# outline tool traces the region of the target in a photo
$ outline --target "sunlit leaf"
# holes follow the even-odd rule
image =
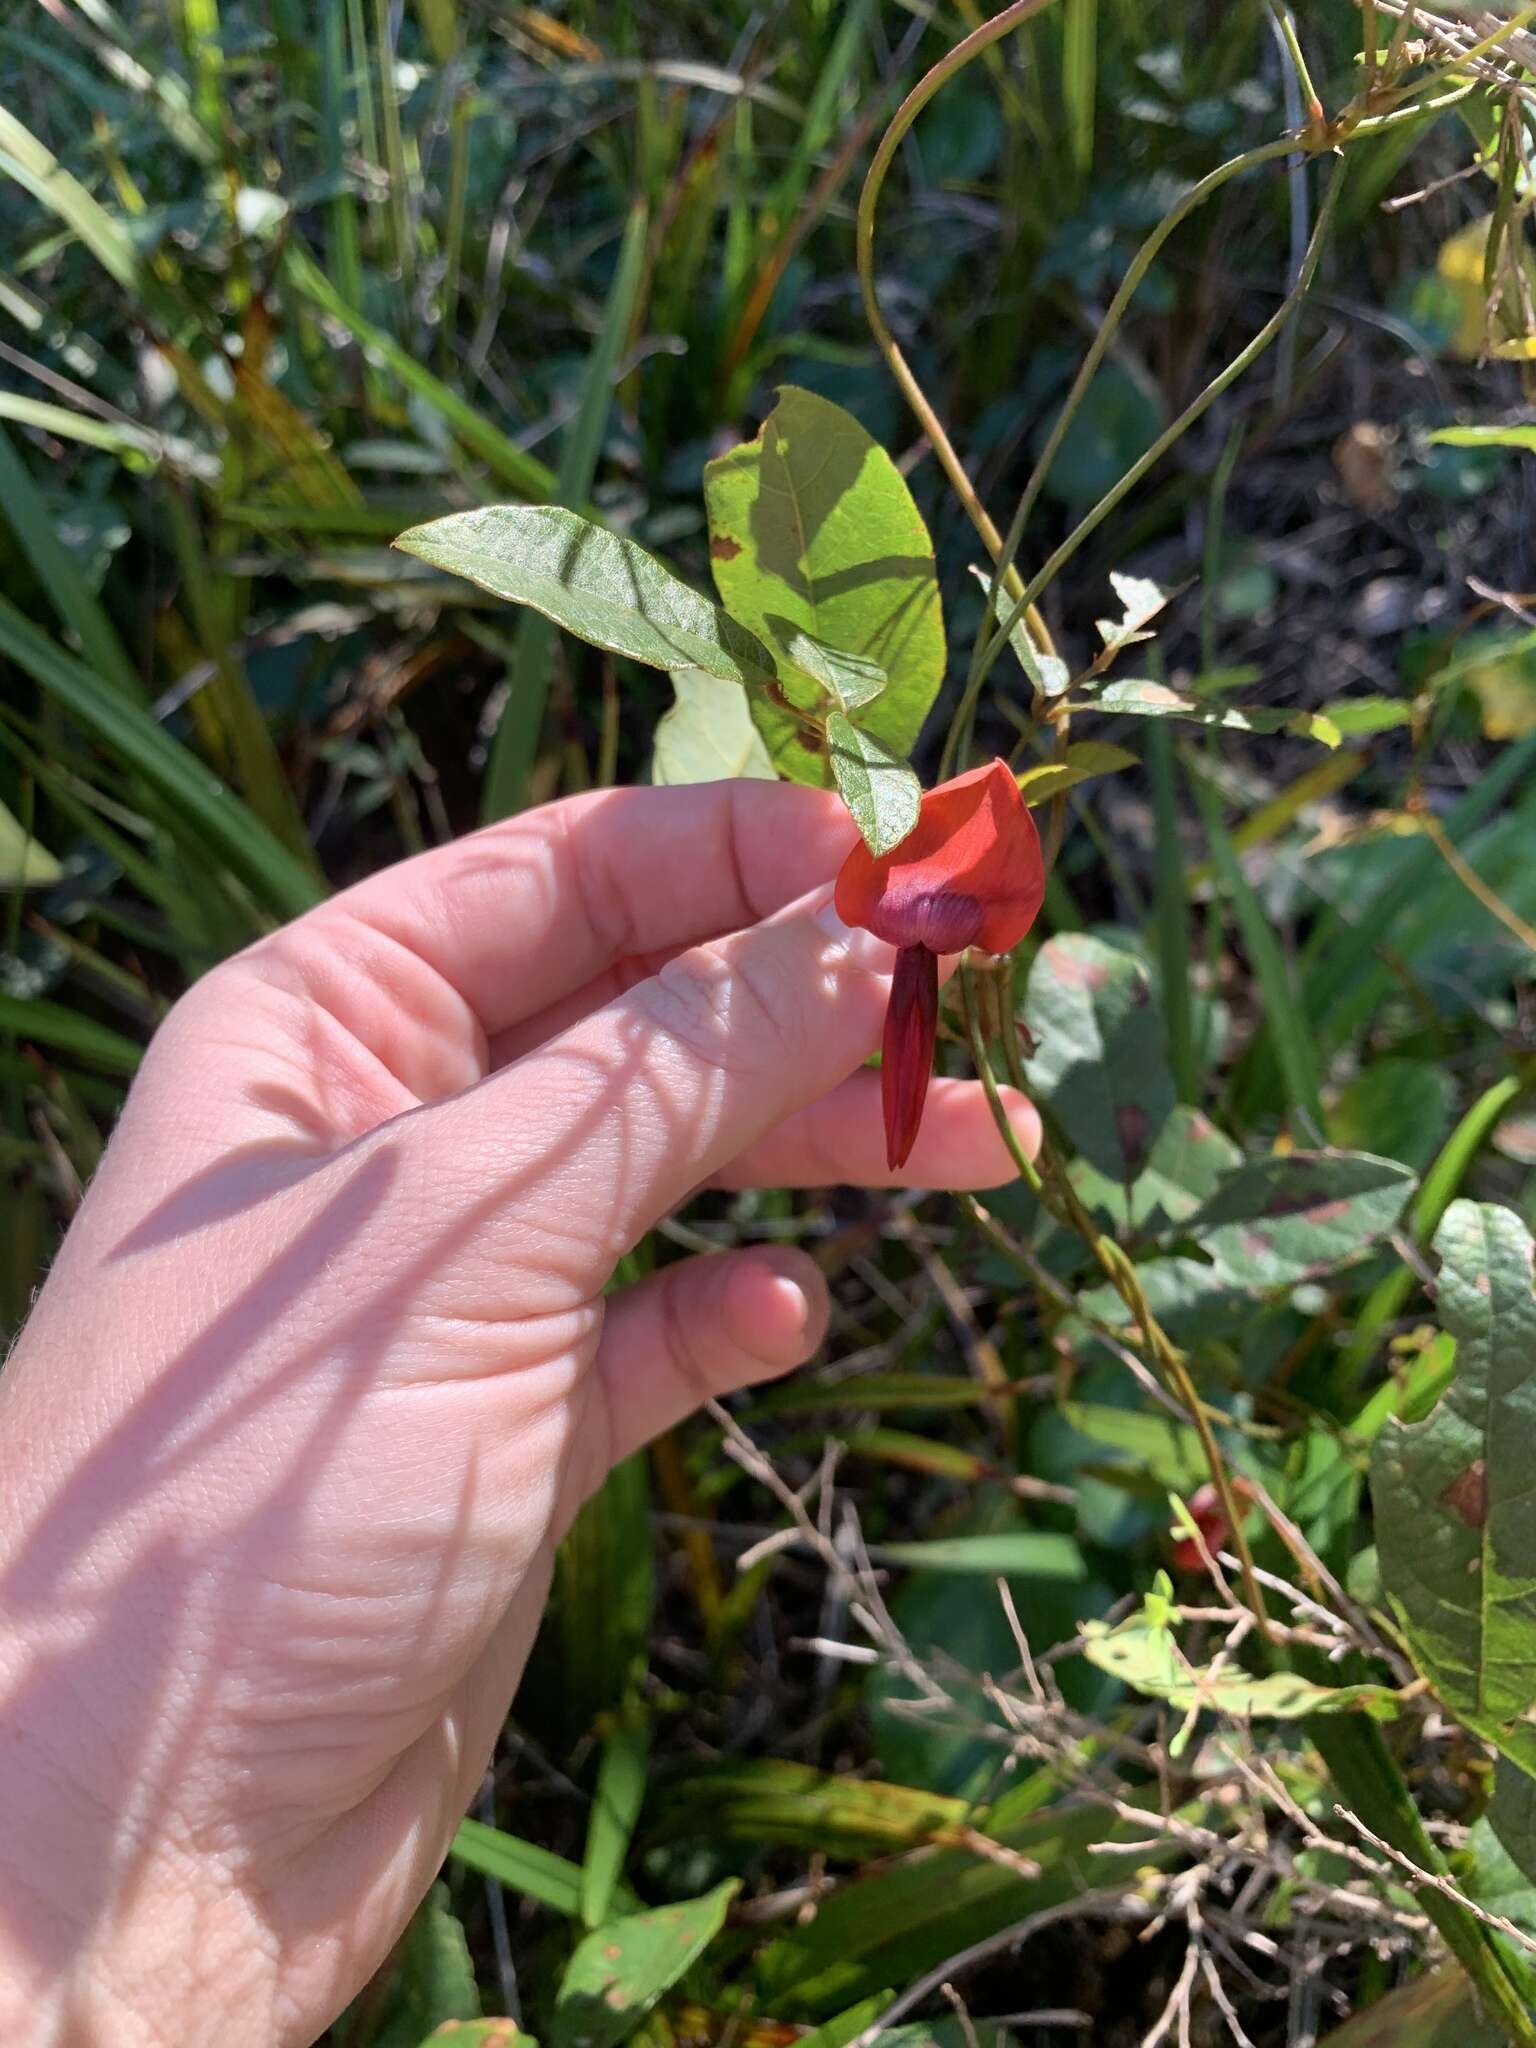
[[[909,755],[944,676],[945,642],[932,543],[907,486],[889,456],[851,415],[826,399],[787,385],[756,438],[713,460],[704,472],[712,567],[720,596],[734,617],[769,644],[786,645],[798,629],[821,646],[878,666],[890,678],[883,692],[860,707],[859,723],[897,756]],[[831,763],[800,745],[794,720],[772,702],[755,697],[752,709],[780,771],[802,781],[829,781]],[[784,684],[794,701],[814,710],[820,687],[814,678],[799,686],[788,676]]]
[[[1294,1719],[1315,1714],[1366,1711],[1388,1719],[1396,1713],[1395,1697],[1385,1687],[1363,1684],[1325,1688],[1287,1671],[1255,1677],[1236,1663],[1201,1668],[1191,1665],[1157,1607],[1149,1602],[1147,1608],[1112,1627],[1094,1619],[1083,1623],[1083,1653],[1088,1661],[1137,1691],[1165,1701],[1180,1714],[1196,1707],[1242,1719]]]
[[[773,676],[772,656],[751,634],[637,544],[596,525],[565,508],[548,506],[494,506],[448,516],[407,530],[395,541],[398,548],[512,602],[530,605],[578,638],[600,648],[666,670],[696,667],[715,677],[740,684],[763,683]]]
[[[1268,733],[1282,731],[1317,739],[1330,746],[1338,745],[1339,731],[1327,714],[1273,707],[1239,707],[1197,699],[1154,680],[1129,678],[1108,683],[1099,693],[1080,708],[1134,716],[1178,719],[1218,729]]]
[[[1384,1585],[1413,1660],[1448,1710],[1528,1772],[1536,1775],[1536,1728],[1528,1717],[1536,1696],[1536,1520],[1529,1512],[1532,1464],[1536,1454],[1536,1295],[1533,1291],[1531,1235],[1512,1210],[1459,1199],[1448,1208],[1433,1245],[1440,1261],[1437,1297],[1440,1320],[1457,1341],[1455,1378],[1431,1416],[1415,1424],[1388,1423],[1375,1443],[1370,1474],[1375,1526]]]
[[[674,704],[657,723],[651,776],[655,783],[669,786],[740,777],[775,779],[775,770],[751,715],[745,690],[697,668],[673,670]]]
[[[573,1954],[557,1993],[550,2035],[552,2048],[613,2048],[629,2036],[658,1999],[680,1979],[718,1933],[741,1881],[732,1877],[699,1898],[611,1921],[586,1936]]]
[[[869,733],[853,725],[842,713],[831,713],[826,724],[829,757],[837,787],[872,853],[879,857],[899,844],[917,824],[922,792],[917,776],[906,762],[896,759]]]
[[[1032,806],[1098,776],[1117,772],[1138,765],[1137,756],[1109,742],[1081,741],[1070,743],[1064,759],[1035,765],[1020,772],[1017,778],[1026,803]]]

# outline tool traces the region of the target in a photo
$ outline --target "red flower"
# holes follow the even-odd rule
[[[1231,1542],[1232,1528],[1222,1505],[1218,1488],[1212,1483],[1204,1483],[1194,1492],[1187,1504],[1190,1516],[1198,1529],[1206,1550],[1213,1557]],[[1192,1573],[1204,1571],[1205,1563],[1200,1546],[1179,1524],[1172,1545],[1172,1562],[1178,1571]],[[1235,1475],[1230,1483],[1234,1502],[1246,1507],[1253,1497],[1243,1477]]]
[[[933,1058],[938,1014],[937,957],[975,946],[997,954],[1008,952],[1030,929],[1042,902],[1045,877],[1039,837],[1013,774],[1000,759],[924,794],[917,825],[897,847],[877,859],[860,840],[849,853],[836,881],[835,906],[845,924],[863,927],[899,949],[883,1037],[882,1090],[889,1167],[896,1169],[907,1159],[917,1136]]]

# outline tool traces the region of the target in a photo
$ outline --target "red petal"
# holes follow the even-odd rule
[[[893,851],[876,859],[860,840],[849,854],[836,882],[836,906],[845,923],[863,926],[898,947],[927,944],[939,950],[959,950],[945,943],[947,930],[967,925],[966,940],[993,952],[1007,952],[1030,929],[1044,895],[1044,869],[1039,837],[1012,773],[1000,759],[924,794],[916,827]],[[957,914],[963,901],[969,914],[963,919]]]
[[[897,956],[882,1043],[882,1096],[889,1168],[894,1170],[904,1164],[915,1144],[926,1096],[936,1041],[938,998],[937,957],[924,946],[902,947]]]

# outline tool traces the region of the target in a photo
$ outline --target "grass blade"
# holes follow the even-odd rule
[[[587,1928],[599,1927],[609,1916],[613,1900],[647,1788],[647,1768],[651,1747],[651,1727],[647,1718],[621,1721],[609,1734],[604,1745],[590,1817],[580,1882],[580,1917]]]
[[[66,1005],[37,998],[16,996],[0,990],[0,1035],[32,1043],[84,1060],[110,1074],[129,1076],[136,1071],[144,1049],[133,1040]]]
[[[214,778],[201,762],[165,734],[145,710],[130,704],[90,669],[53,643],[8,600],[0,596],[0,653],[12,660],[73,717],[94,740],[154,790],[193,847],[225,864],[267,909],[282,919],[297,915],[319,902],[323,889],[314,871],[292,854],[230,790]]]
[[[496,1827],[467,1818],[459,1826],[449,1852],[457,1861],[570,1918],[578,1916],[582,1870],[568,1860]],[[616,1885],[610,1903],[624,1914],[637,1910],[641,1903],[626,1885]]]
[[[449,388],[384,331],[349,303],[307,252],[295,242],[290,244],[285,255],[285,273],[293,287],[305,298],[346,328],[364,349],[442,419],[462,443],[483,460],[494,474],[529,502],[547,502],[555,488],[555,477],[545,464],[522,449],[457,392]]]
[[[0,506],[60,620],[77,638],[85,658],[101,677],[127,699],[143,702],[142,685],[108,617],[69,551],[58,538],[48,506],[31,473],[4,432],[0,430]]]
[[[1065,0],[1063,27],[1063,94],[1073,166],[1082,180],[1091,172],[1094,155],[1098,0]]]
[[[1293,1110],[1305,1119],[1320,1142],[1324,1128],[1321,1100],[1321,1062],[1303,1009],[1293,984],[1290,969],[1267,915],[1241,869],[1238,856],[1221,818],[1219,796],[1197,773],[1191,777],[1207,835],[1213,874],[1231,907],[1260,990],[1288,1100]]]

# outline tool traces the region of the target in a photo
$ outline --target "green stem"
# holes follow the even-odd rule
[[[1150,1358],[1178,1400],[1197,1433],[1238,1558],[1247,1601],[1265,1639],[1269,1639],[1268,1616],[1253,1565],[1226,1462],[1183,1355],[1163,1329],[1148,1303],[1135,1265],[1115,1241],[1103,1234],[1073,1187],[1048,1138],[1043,1138],[1039,1158],[1045,1169],[1028,1156],[1004,1108],[982,1028],[982,1012],[973,969],[961,967],[962,996],[972,1059],[998,1130],[1021,1177],[1052,1216],[1082,1239],[1126,1308]],[[1003,1033],[1005,1043],[1012,1030],[1011,1016]]]
[[[1271,8],[1299,84],[1307,111],[1309,127],[1314,131],[1321,131],[1326,118],[1322,104],[1314,86],[1289,8],[1280,0],[1271,0]]]
[[[1030,582],[983,651],[979,670],[984,677],[1007,641],[1007,637],[1027,606],[1035,604],[1056,576],[1103,521],[1205,412],[1270,346],[1310,290],[1342,184],[1342,169],[1332,179],[1295,283],[1273,315],[1238,354],[1212,380],[1080,521]]]
[[[994,562],[1001,555],[1002,537],[982,503],[954,445],[893,336],[879,303],[874,270],[874,231],[879,196],[897,150],[917,116],[947,81],[1007,34],[1051,4],[1051,0],[1017,0],[956,45],[926,73],[898,107],[875,152],[859,198],[856,227],[856,263],[866,315],[875,341],[928,439],[946,475]],[[1055,653],[1047,627],[1030,604],[1018,605],[1013,622],[1026,616],[1031,637],[1044,654]],[[1009,597],[1016,596],[1021,584],[1016,572],[1008,571]]]

